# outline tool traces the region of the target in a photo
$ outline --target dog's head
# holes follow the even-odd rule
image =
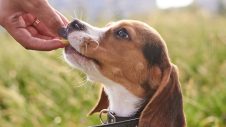
[[[170,61],[165,43],[157,31],[142,22],[130,20],[124,20],[108,24],[105,28],[97,28],[79,20],[75,20],[69,24],[67,28],[67,38],[71,44],[65,48],[65,57],[68,62],[75,67],[87,73],[90,79],[96,81],[104,83],[108,80],[115,82],[121,85],[129,91],[135,96],[146,99],[140,118],[139,126],[144,127],[148,124],[151,126],[160,127],[166,126],[171,127],[181,127],[185,124],[183,112],[182,99],[176,68]],[[97,112],[108,105],[106,95],[105,97],[103,92],[99,103],[93,112]]]

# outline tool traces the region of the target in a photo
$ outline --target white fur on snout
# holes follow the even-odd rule
[[[89,37],[87,33],[79,31],[75,31],[71,33],[70,33],[68,37],[68,38],[70,45],[74,48],[79,52],[80,52],[80,45],[84,42],[84,38],[85,38]]]
[[[87,30],[85,31],[75,31],[69,34],[68,37],[69,42],[71,46],[77,50],[79,52],[81,51],[80,46],[81,45],[87,40],[85,39],[88,39],[94,43],[98,43],[99,46],[99,41],[100,39],[106,31],[106,29],[102,29],[94,27],[91,27],[87,26]]]

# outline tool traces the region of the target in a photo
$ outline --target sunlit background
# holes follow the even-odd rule
[[[188,6],[188,5],[192,4],[193,0],[156,0],[157,7],[161,9],[173,8],[184,7]]]
[[[113,0],[94,0],[96,1],[90,0],[63,0],[65,1],[59,0],[50,0],[51,4],[59,10],[72,18],[84,18],[84,19],[92,22],[96,22],[99,20],[103,20],[102,18],[104,18],[104,20],[111,20],[113,18],[119,19],[135,17],[137,17],[133,15],[139,15],[144,16],[146,15],[155,13],[156,11],[163,10],[182,9],[188,7],[198,8],[209,13],[215,13],[213,14],[219,13],[223,10],[225,9],[226,4],[225,0],[133,0],[135,1],[127,0],[119,0],[121,1]]]
[[[188,127],[226,127],[226,0],[129,0],[49,0],[52,6],[61,12],[70,20],[78,18],[94,25],[102,27],[109,22],[124,19],[134,19],[143,21],[155,28],[162,36],[166,42],[172,62],[178,66],[180,75],[180,80],[183,92],[184,100],[184,108],[187,120]],[[0,28],[0,123],[0,127],[85,127],[92,125],[100,124],[97,113],[97,115],[87,117],[86,115],[95,103],[97,99],[98,95],[99,84],[92,83],[86,80],[85,74],[69,67],[64,61],[62,55],[62,50],[47,52],[39,52],[26,50],[12,39],[12,37],[2,28]]]

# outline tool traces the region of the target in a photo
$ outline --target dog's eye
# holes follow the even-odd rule
[[[122,28],[116,31],[116,35],[120,38],[125,39],[129,38],[129,35],[126,29],[124,28]]]

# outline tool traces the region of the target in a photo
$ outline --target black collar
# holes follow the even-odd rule
[[[132,119],[119,122],[105,124],[94,126],[89,126],[92,127],[138,127],[139,119],[140,118],[134,118],[136,119]]]
[[[102,125],[92,126],[89,127],[137,127],[139,122],[139,114],[136,114],[132,116],[128,117],[122,117],[118,116],[114,113],[108,110],[105,109],[101,111],[100,114],[100,119],[102,123]],[[107,120],[105,123],[102,119],[102,114],[107,114]]]

